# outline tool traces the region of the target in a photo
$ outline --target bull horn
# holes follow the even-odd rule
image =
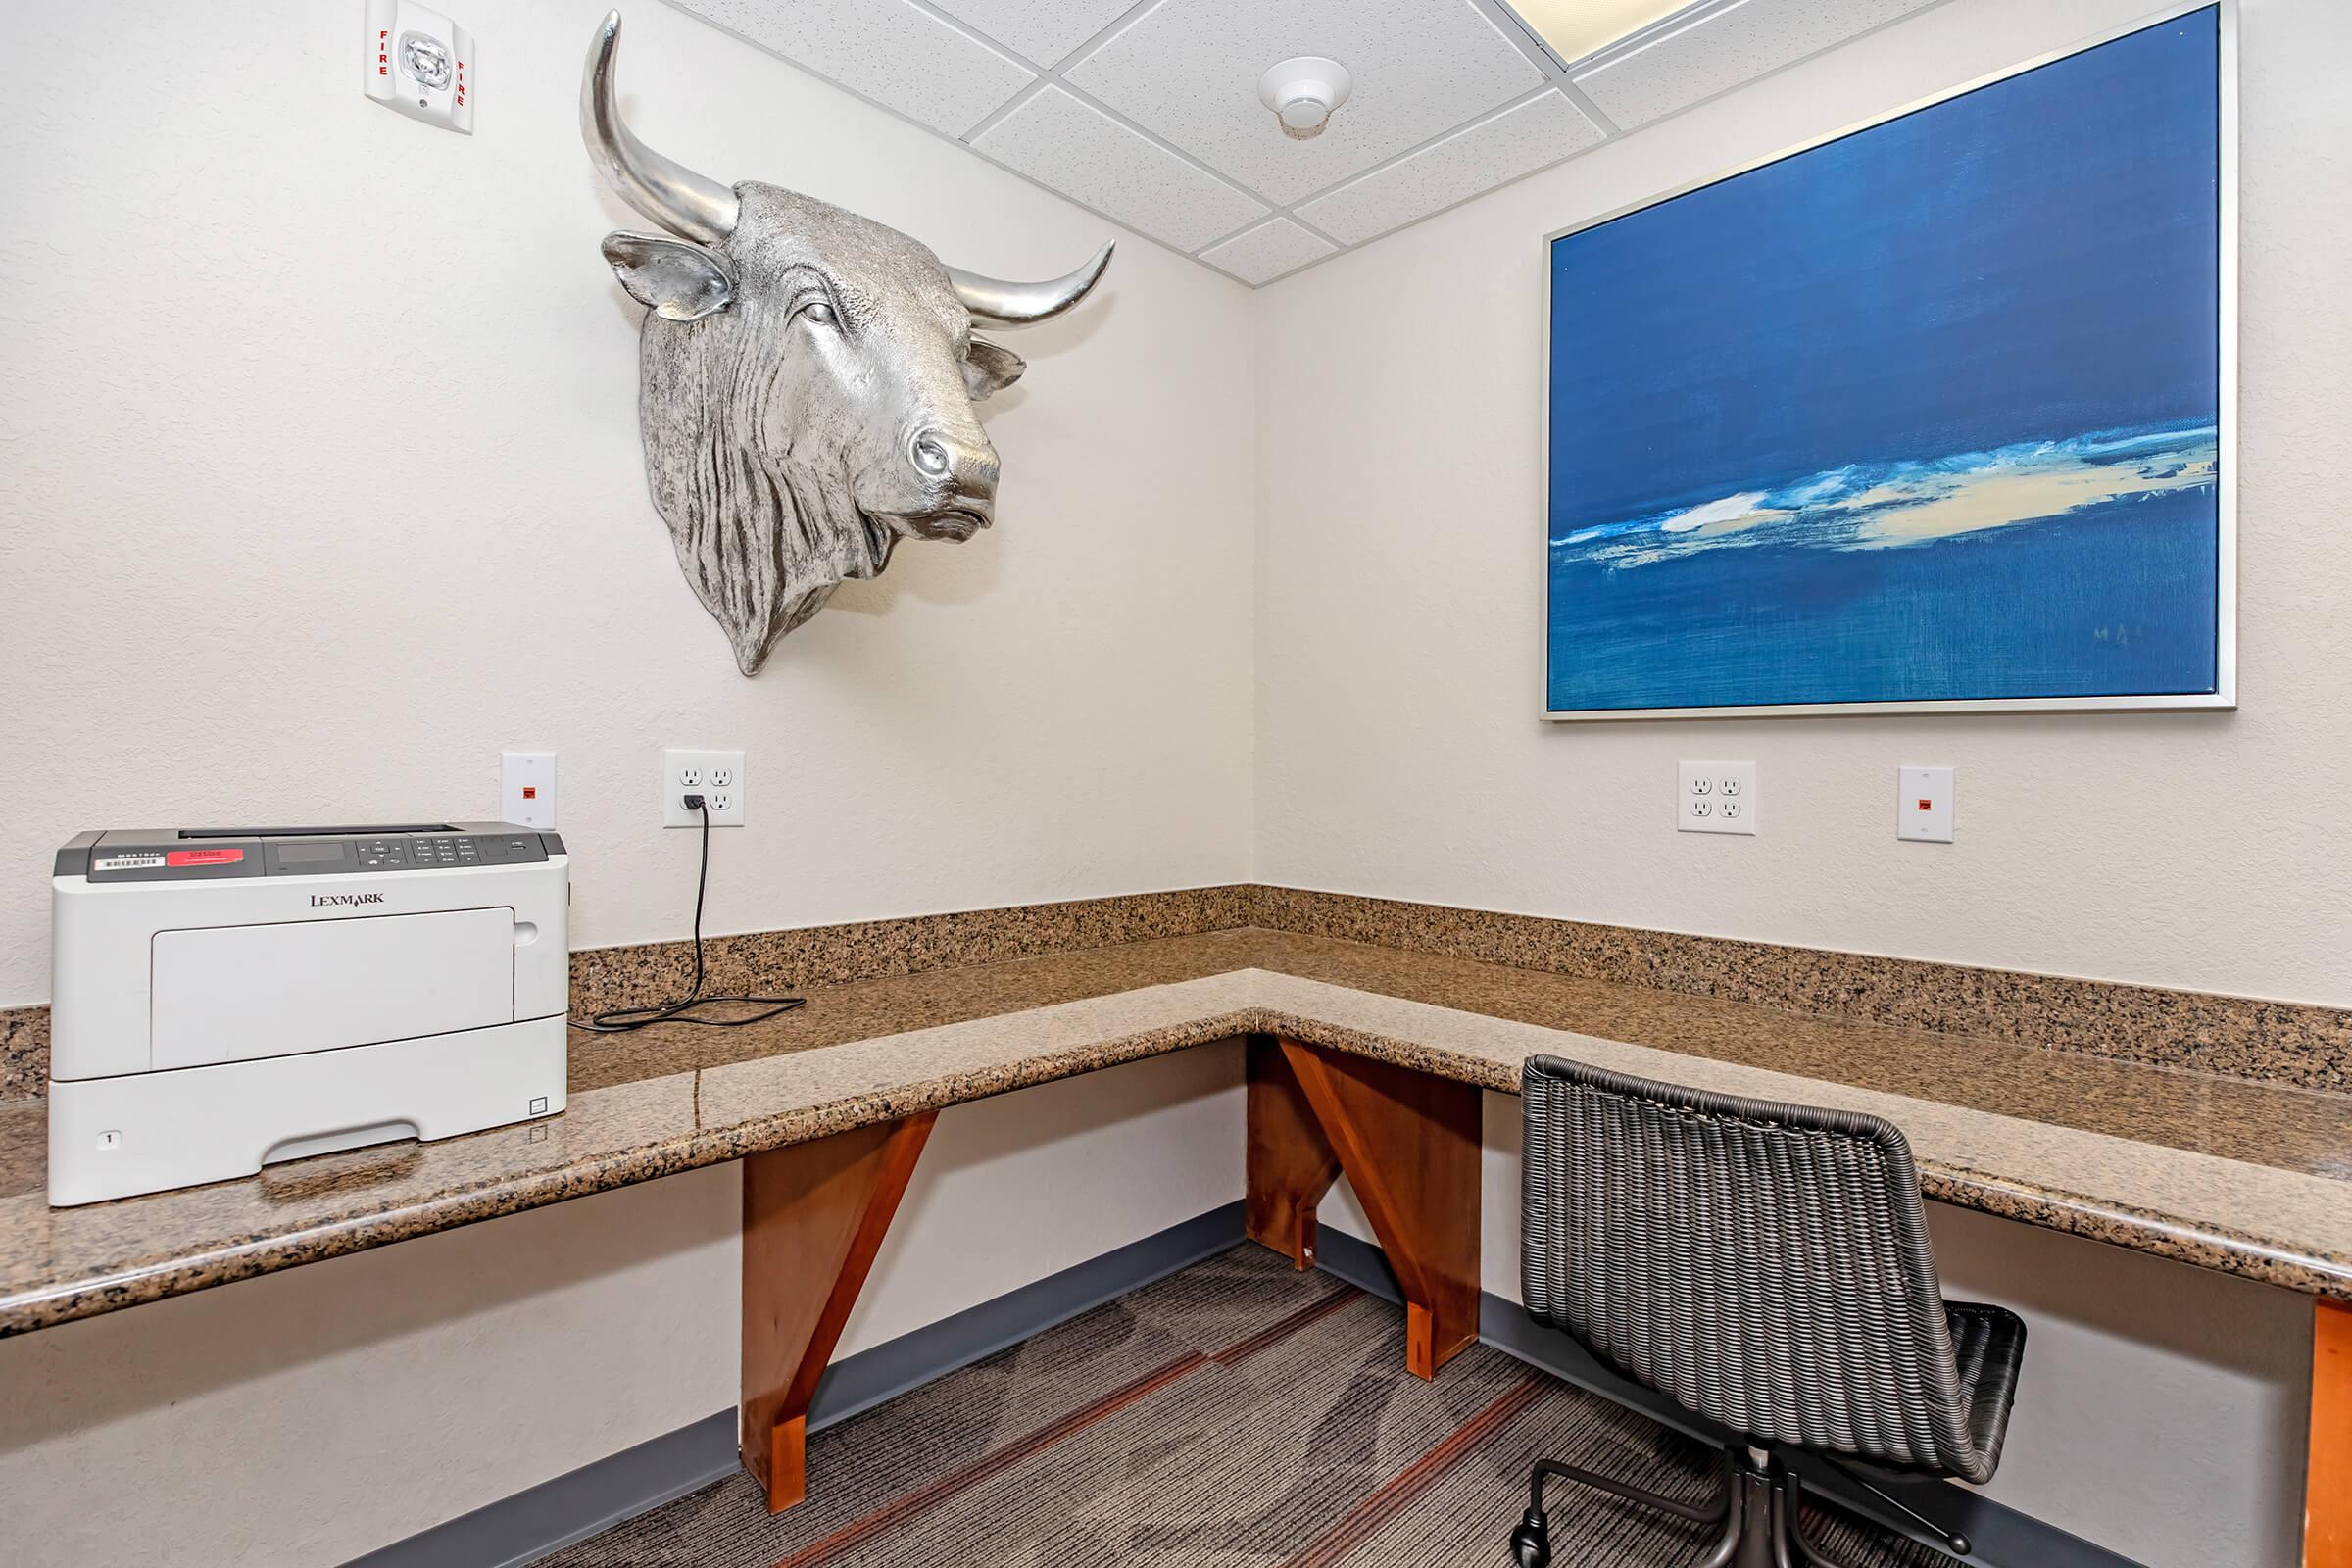
[[[1115,246],[1107,243],[1089,263],[1062,277],[1041,282],[1011,282],[981,276],[950,266],[947,270],[956,292],[975,318],[994,325],[1022,325],[1057,316],[1083,300],[1099,282],[1110,260]]]
[[[623,199],[644,216],[683,238],[707,244],[724,242],[738,222],[739,201],[734,191],[647,147],[625,126],[617,103],[614,69],[621,20],[618,10],[610,11],[593,37],[583,75],[580,107],[582,134],[592,158]]]

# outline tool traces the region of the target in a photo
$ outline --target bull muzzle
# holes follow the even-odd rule
[[[931,510],[906,518],[910,529],[922,537],[962,541],[992,522],[1000,466],[998,456],[986,439],[960,438],[937,427],[915,431],[908,443],[908,458],[925,489],[937,498]]]

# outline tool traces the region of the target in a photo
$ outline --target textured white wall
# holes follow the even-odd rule
[[[0,1004],[46,996],[46,852],[88,825],[490,810],[502,746],[560,750],[583,944],[682,935],[692,858],[649,823],[653,749],[671,741],[750,750],[756,825],[724,840],[710,928],[730,930],[1216,881],[1249,874],[1254,774],[1264,879],[1662,926],[2345,1002],[2331,872],[2352,843],[2302,804],[2344,780],[2345,633],[2326,608],[2352,545],[2323,529],[2348,328],[2332,286],[2347,221],[2347,16],[2328,0],[2248,0],[2245,713],[2224,716],[1550,729],[1536,722],[1540,233],[2130,18],[2126,0],[1961,0],[1250,299],[1130,236],[1102,306],[1017,338],[1033,381],[991,408],[1008,471],[999,529],[967,547],[910,546],[882,583],[850,588],[747,683],[677,574],[641,484],[631,318],[594,252],[604,228],[637,224],[593,179],[571,129],[573,78],[594,10],[514,0],[481,19],[481,134],[464,141],[386,115],[352,90],[353,9],[276,1],[199,25],[156,3],[7,15],[0,406],[0,858],[28,869],[0,893]],[[316,1562],[362,1551],[707,1413],[733,1396],[735,1176],[706,1172],[0,1345],[0,1509],[41,1561]],[[1939,1222],[1955,1287],[2018,1300],[2038,1326],[2004,1497],[2102,1539],[2229,1543],[2191,1512],[2276,1539],[2295,1447],[2287,1298],[1965,1216]],[[845,1350],[877,1342],[1238,1195],[1240,1115],[1232,1053],[1197,1054],[971,1106],[945,1116]],[[1058,271],[1098,240],[1100,221],[662,7],[632,9],[626,99],[656,144],[727,176],[785,180],[908,228],[973,268]],[[1678,839],[1664,827],[1670,762],[1698,744],[1763,760],[1774,827],[1759,841]],[[1961,766],[1963,844],[1900,852],[1884,829],[1897,760]],[[1513,1295],[1515,1101],[1489,1104],[1489,1288]],[[2099,803],[2144,779],[2145,838],[2110,830]],[[2165,1450],[2213,1474],[2127,1471]],[[431,484],[403,498],[381,484],[421,466]],[[419,204],[439,217],[422,231],[381,220]]]
[[[511,0],[471,18],[480,50],[477,134],[466,139],[397,117],[360,92],[362,6],[272,0],[205,16],[139,3],[8,8],[0,164],[0,1005],[47,999],[47,856],[85,827],[493,816],[502,748],[558,751],[580,947],[684,936],[694,888],[692,836],[661,830],[653,805],[662,745],[745,747],[752,824],[720,836],[708,925],[722,932],[1213,883],[1248,873],[1250,800],[1251,313],[1243,287],[1128,234],[1101,298],[1062,321],[1004,335],[1030,362],[1028,380],[984,407],[1005,466],[998,526],[967,545],[909,544],[877,583],[850,585],[748,682],[683,580],[646,488],[636,419],[636,308],[597,253],[608,229],[646,227],[594,174],[575,126],[578,73],[601,5]],[[1006,276],[1057,274],[1116,233],[1102,220],[662,4],[628,7],[623,102],[650,142],[719,176],[790,183],[912,232],[963,267]]]
[[[2352,411],[2342,256],[2352,237],[2352,107],[2337,67],[2352,50],[2352,10],[2333,0],[2244,0],[2240,713],[1545,725],[1541,713],[1543,234],[2135,20],[2144,0],[1950,0],[1947,4],[1259,294],[1258,875],[1262,881],[1689,931],[2329,1003],[2352,1004],[2352,908],[2340,891],[2352,824],[2311,807],[2352,779],[2352,634],[2340,610],[2352,536],[2324,522],[2338,510],[2329,457]],[[2018,1305],[2034,1327],[2012,1440],[1993,1496],[2160,1568],[2291,1561],[2299,1528],[2310,1321],[2302,1298],[1981,1216],[1936,1210],[1949,1287]],[[1669,792],[1678,758],[1756,758],[1767,828],[1754,840],[1676,834]],[[1517,1101],[1491,1096],[1487,1116],[1486,1288],[1517,1298]],[[1893,771],[1903,761],[1958,766],[1960,842],[1948,847],[1897,845],[1890,828]],[[1353,1235],[1370,1233],[1344,1188],[1326,1219]]]
[[[2352,109],[2339,67],[2352,51],[2352,9],[2335,0],[2245,0],[2244,13],[2240,712],[1552,724],[1541,722],[1543,234],[1848,124],[2144,15],[2146,0],[1954,1],[1263,291],[1259,297],[1258,876],[1270,882],[1722,935],[2343,1004],[2352,1002],[2352,912],[2339,884],[2352,853],[2352,816],[2315,808],[2352,784],[2352,625],[2340,609],[2352,563],[2332,459],[2351,413],[2352,315],[2342,308],[2343,256],[2352,238]],[[1678,758],[1757,760],[1765,831],[1754,839],[1678,834],[1670,826],[1673,768]],[[1898,844],[1891,833],[1895,768],[1906,761],[1957,766],[1959,842],[1949,847]]]
[[[557,750],[582,946],[684,936],[693,893],[694,840],[656,825],[655,760],[664,743],[747,748],[753,825],[718,837],[708,927],[729,931],[1220,882],[1247,876],[1250,830],[1251,313],[1241,287],[1127,234],[1104,293],[1074,318],[1012,335],[1031,378],[987,407],[1005,468],[998,528],[966,546],[909,545],[880,583],[849,586],[748,682],[681,579],[645,488],[635,417],[637,317],[596,251],[608,228],[644,226],[594,176],[575,131],[577,72],[601,5],[514,0],[467,15],[480,42],[478,134],[463,139],[390,115],[359,92],[360,5],[271,0],[204,15],[145,1],[0,15],[11,84],[0,96],[0,1005],[47,998],[47,855],[87,826],[493,815],[501,748]],[[12,1563],[314,1564],[340,1561],[705,1415],[734,1398],[736,1175],[716,1170],[0,1344],[0,1554]],[[1212,1051],[1011,1097],[944,1115],[843,1351],[865,1348],[1240,1196],[1239,1058]],[[906,229],[965,267],[1010,276],[1066,270],[1107,237],[1103,222],[662,5],[630,6],[623,102],[653,143],[724,177],[785,181]]]
[[[0,1558],[14,1568],[281,1568],[333,1565],[729,1406],[738,1386],[740,1168],[728,1164],[0,1342]],[[1242,1197],[1244,1116],[1239,1050],[1220,1045],[943,1111],[839,1353],[850,1354]]]

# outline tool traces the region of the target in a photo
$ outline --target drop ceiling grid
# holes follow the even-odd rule
[[[1042,68],[1050,68],[1078,53],[1140,10],[1149,8],[1146,0],[938,0],[939,7],[988,38],[993,38]]]
[[[1271,280],[1337,253],[1333,244],[1286,218],[1276,217],[1201,253],[1200,259],[1246,281]]]
[[[1224,173],[1277,206],[1290,206],[1544,84],[1542,70],[1468,0],[1161,0],[1073,63],[1064,63],[1060,74],[1127,121]],[[1320,135],[1307,140],[1286,138],[1257,95],[1258,74],[1279,60],[1314,53],[1341,56],[1353,77],[1353,93]]]
[[[1562,62],[1499,0],[669,0],[672,5],[954,141],[1024,178],[1254,287],[1286,277],[1943,0],[1699,0],[1580,61]],[[1255,97],[1256,73],[1288,53],[1347,52],[1395,64],[1393,37],[1374,50],[1361,30],[1391,21],[1426,52],[1448,24],[1469,58],[1433,72],[1440,105],[1395,103],[1369,126],[1320,156],[1312,189],[1283,178],[1284,199],[1208,162],[1212,157],[1281,173],[1280,153],[1322,144],[1285,142]],[[1206,126],[1184,122],[1185,86],[1155,81],[1135,38],[1182,48],[1181,25],[1214,19],[1217,41],[1192,40],[1189,71],[1194,97],[1218,99]],[[1240,33],[1263,64],[1214,57],[1216,45]],[[1363,82],[1334,123],[1335,132],[1375,96]],[[1318,17],[1301,31],[1264,22],[1275,14]],[[1785,27],[1782,47],[1757,50],[1759,28]],[[1266,143],[1243,140],[1244,128],[1261,115]],[[1623,125],[1594,100],[1616,98]]]

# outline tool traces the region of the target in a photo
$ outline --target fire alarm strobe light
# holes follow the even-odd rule
[[[1259,96],[1266,107],[1274,112],[1286,136],[1303,141],[1322,134],[1333,112],[1347,102],[1353,84],[1348,69],[1330,58],[1309,56],[1284,60],[1266,71],[1259,81]]]
[[[364,59],[367,95],[411,118],[470,135],[473,121],[474,52],[472,36],[444,14],[411,0],[367,0]]]

